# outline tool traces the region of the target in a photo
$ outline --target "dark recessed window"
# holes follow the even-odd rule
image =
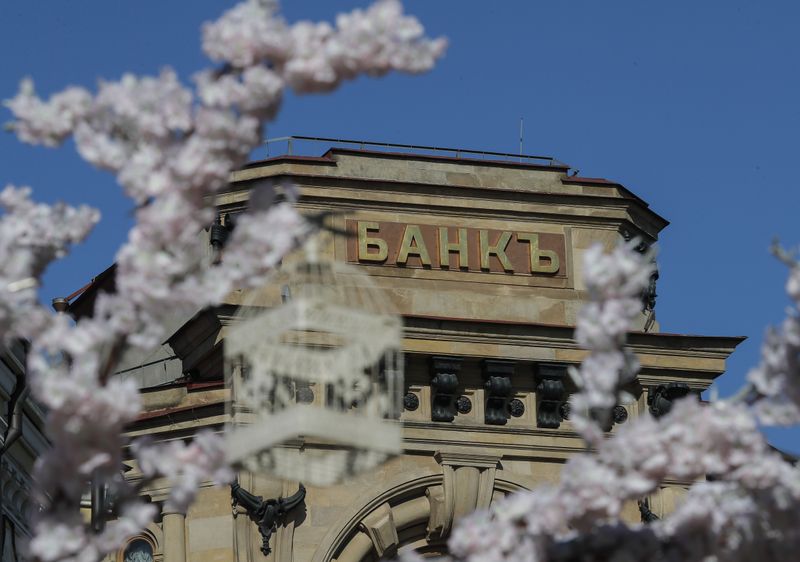
[[[152,546],[149,541],[142,539],[133,539],[127,546],[124,551],[122,562],[153,562],[154,559]]]

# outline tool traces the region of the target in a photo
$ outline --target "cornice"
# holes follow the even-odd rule
[[[574,326],[498,321],[488,321],[415,315],[406,315],[404,319],[404,338],[443,341],[456,341],[466,343],[490,343],[530,347],[545,347],[580,351],[581,349],[574,341]],[[627,347],[639,353],[649,352],[653,354],[669,356],[688,356],[701,358],[726,359],[745,338],[741,337],[684,335],[679,334],[632,332],[628,336]]]
[[[407,199],[416,196],[437,196],[444,201],[470,201],[468,213],[476,213],[474,202],[481,199],[487,202],[486,209],[482,209],[483,216],[494,218],[514,217],[523,214],[530,217],[530,211],[498,210],[494,202],[538,204],[544,207],[573,207],[577,210],[584,209],[605,209],[621,211],[626,215],[619,219],[639,223],[637,227],[647,231],[648,235],[656,238],[659,231],[668,225],[668,221],[650,209],[646,202],[622,188],[613,187],[619,196],[561,192],[553,189],[536,191],[521,188],[476,186],[456,182],[440,183],[354,177],[312,173],[288,169],[233,182],[232,188],[217,197],[218,205],[227,208],[243,207],[248,195],[245,185],[262,177],[291,179],[305,189],[302,200],[318,199],[327,201],[328,205],[336,205],[335,201],[353,201],[361,208],[386,208],[396,211],[401,208],[418,211],[435,209],[439,213],[454,212],[451,204],[438,205],[429,201],[422,204],[415,204]],[[391,195],[391,201],[368,201],[363,198],[366,191]],[[310,193],[316,187],[326,191],[331,188],[340,189],[340,194],[335,197]],[[569,213],[549,212],[544,209],[539,211],[542,217],[559,217],[563,220],[574,215]],[[236,184],[241,184],[244,189],[236,190]]]
[[[391,201],[377,201],[354,198],[348,199],[331,197],[305,196],[295,205],[301,210],[320,211],[334,209],[344,212],[353,212],[374,211],[390,213],[405,212],[411,214],[428,215],[432,217],[476,218],[476,209],[467,206],[459,207],[426,203],[418,203]],[[642,225],[636,225],[632,216],[627,213],[628,209],[625,205],[609,206],[604,208],[617,211],[617,216],[599,216],[561,213],[543,209],[548,206],[542,203],[542,211],[534,211],[523,209],[480,209],[480,218],[487,220],[504,220],[524,222],[533,222],[537,221],[566,226],[591,228],[598,230],[616,231],[623,226],[638,230],[643,230]],[[224,212],[240,212],[246,208],[246,198],[239,202],[219,204],[220,210]]]

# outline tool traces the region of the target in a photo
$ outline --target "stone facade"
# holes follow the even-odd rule
[[[310,215],[332,211],[328,225],[353,236],[327,235],[322,242],[322,252],[364,268],[403,316],[406,384],[403,414],[404,452],[383,466],[340,485],[324,488],[307,487],[304,505],[290,512],[270,539],[271,554],[262,555],[259,530],[240,506],[232,511],[230,489],[205,488],[187,514],[166,513],[140,540],[152,545],[154,559],[169,562],[258,562],[350,562],[376,560],[410,548],[431,555],[445,552],[447,535],[461,517],[510,493],[557,480],[564,461],[584,446],[571,428],[565,403],[571,390],[566,370],[586,355],[571,339],[577,313],[586,296],[581,273],[582,254],[597,241],[609,247],[634,234],[650,245],[668,223],[625,187],[610,181],[569,176],[566,166],[338,149],[332,149],[321,157],[282,156],[255,163],[233,174],[229,189],[218,196],[219,213],[231,217],[246,207],[250,188],[265,180],[292,181],[300,188],[299,208]],[[162,349],[147,357],[130,356],[120,376],[136,377],[142,384],[146,411],[130,431],[131,436],[147,434],[163,440],[185,438],[201,427],[223,428],[229,392],[223,381],[222,345],[245,293],[235,291],[222,306],[176,322],[176,331]],[[725,370],[725,361],[742,338],[679,335],[661,332],[651,303],[646,305],[629,342],[641,360],[642,371],[630,390],[637,400],[618,408],[615,427],[636,416],[662,412],[674,395],[703,391]],[[266,498],[288,497],[298,490],[298,483],[272,480],[264,474],[240,473],[241,487]],[[675,481],[649,500],[656,515],[669,511],[689,483]],[[167,490],[155,487],[145,491],[155,503],[163,500]],[[321,444],[302,440],[294,444],[301,455]],[[635,521],[640,517],[636,504],[626,507],[626,516]],[[280,289],[275,287],[274,302],[280,303]]]
[[[0,562],[20,561],[24,543],[30,535],[29,515],[36,505],[31,494],[33,484],[31,476],[35,460],[47,446],[43,433],[43,412],[30,398],[25,390],[25,352],[22,344],[17,342],[0,352],[0,447],[4,451],[0,455],[0,503],[2,515],[0,519]],[[10,405],[11,397],[16,395],[21,431],[17,439],[9,438],[11,419]]]

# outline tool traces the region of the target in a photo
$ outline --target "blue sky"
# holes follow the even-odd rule
[[[784,294],[785,268],[767,253],[774,236],[787,245],[800,245],[800,174],[795,173],[800,127],[800,44],[796,31],[800,4],[788,0],[763,2],[736,0],[652,2],[635,1],[408,1],[407,10],[418,15],[431,34],[450,37],[448,56],[433,73],[420,77],[394,76],[350,82],[333,95],[288,97],[267,136],[299,134],[508,151],[517,151],[519,118],[525,119],[525,153],[553,155],[589,176],[602,176],[622,182],[672,223],[661,236],[658,317],[665,332],[749,336],[729,362],[729,372],[718,382],[722,396],[740,387],[747,369],[756,362],[765,325],[779,323],[789,303]],[[199,27],[234,2],[160,0],[55,2],[3,1],[0,8],[0,98],[13,96],[20,78],[30,74],[43,94],[73,84],[92,86],[98,78],[116,78],[126,71],[151,74],[170,64],[185,78],[207,64],[199,48]],[[70,145],[58,151],[21,145],[8,133],[0,135],[0,182],[32,185],[39,199],[89,203],[100,208],[104,219],[87,244],[48,272],[44,291],[47,298],[69,294],[110,263],[130,224],[130,206],[111,177],[82,163]],[[338,11],[366,5],[366,0],[285,1],[287,19],[330,19]],[[770,431],[772,443],[800,454],[800,432]]]

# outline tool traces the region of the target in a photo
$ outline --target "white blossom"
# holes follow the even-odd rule
[[[585,252],[583,261],[585,281],[591,299],[579,312],[575,333],[577,343],[591,352],[578,369],[572,367],[570,374],[579,391],[571,397],[573,425],[592,443],[602,438],[601,428],[608,425],[611,410],[616,404],[629,400],[623,386],[633,380],[639,368],[637,357],[622,348],[633,320],[642,310],[641,295],[648,285],[653,269],[652,256],[634,251],[637,240],[617,247],[610,253],[605,253],[598,243]]]
[[[0,192],[0,205],[6,211],[0,217],[0,339],[6,341],[14,337],[30,338],[46,325],[48,315],[38,303],[37,296],[38,280],[52,261],[65,255],[70,244],[81,243],[99,219],[99,212],[86,206],[74,208],[60,203],[55,205],[37,204],[30,200],[31,188],[8,186]]]
[[[790,268],[786,289],[793,304],[779,331],[773,328],[768,330],[762,347],[760,364],[748,372],[748,380],[763,398],[755,404],[762,423],[773,425],[792,425],[800,423],[800,310],[800,265],[788,255],[784,255],[784,260]]]
[[[288,39],[287,25],[277,14],[277,2],[250,0],[238,4],[214,22],[206,23],[203,28],[203,49],[211,59],[220,62],[226,62],[238,68],[244,68],[253,66],[265,60],[280,61],[288,57],[290,45]]]
[[[273,204],[274,193],[254,192],[253,207],[240,217],[219,265],[209,264],[198,234],[212,222],[214,196],[260,142],[263,123],[274,115],[287,87],[301,93],[327,91],[361,74],[378,76],[394,70],[413,73],[430,69],[447,47],[444,39],[428,39],[416,17],[404,15],[398,0],[380,0],[366,9],[340,15],[334,24],[310,22],[286,23],[278,14],[276,2],[247,0],[203,27],[203,50],[222,66],[195,75],[196,94],[182,84],[173,70],[165,69],[158,77],[123,76],[120,80],[101,82],[96,95],[75,86],[44,100],[35,95],[32,80],[24,80],[16,97],[5,102],[16,120],[10,125],[21,141],[54,146],[72,136],[83,159],[112,173],[137,205],[137,222],[117,256],[116,293],[98,295],[93,315],[74,324],[64,316],[53,316],[36,302],[38,281],[48,264],[85,237],[99,217],[94,209],[31,203],[28,189],[6,188],[0,195],[5,212],[0,219],[0,335],[26,338],[30,341],[28,367],[35,396],[48,408],[47,430],[54,446],[36,462],[37,498],[43,508],[34,521],[30,553],[39,560],[96,561],[145,526],[157,513],[120,474],[125,427],[140,414],[140,397],[134,384],[112,376],[116,357],[125,346],[152,347],[164,340],[166,320],[178,311],[193,311],[219,302],[231,289],[258,286],[310,228],[289,204]],[[676,403],[669,414],[657,420],[645,415],[631,421],[606,440],[601,430],[610,408],[627,398],[623,389],[639,369],[635,356],[623,348],[632,321],[641,311],[640,296],[653,271],[649,256],[637,254],[629,243],[605,254],[599,246],[586,251],[584,269],[590,302],[578,316],[575,340],[590,353],[580,368],[571,372],[579,391],[572,398],[573,422],[592,448],[565,463],[559,484],[513,495],[459,522],[450,539],[450,551],[460,560],[478,562],[583,559],[638,560],[656,555],[665,560],[794,560],[800,544],[800,475],[766,444],[756,422],[789,424],[800,422],[800,319],[800,267],[791,259],[787,291],[795,305],[780,330],[767,334],[760,365],[749,374],[752,391],[730,400],[705,405],[692,398]],[[232,480],[220,438],[206,431],[189,442],[135,442],[130,446],[145,481],[164,477],[171,485],[168,509],[185,510],[203,484]],[[714,480],[695,484],[674,514],[648,526],[620,521],[624,504],[656,492],[668,479],[701,480],[711,475]],[[99,533],[90,531],[77,509],[89,479],[102,477],[119,497],[118,516]]]
[[[800,541],[800,471],[768,446],[758,427],[756,413],[762,417],[784,406],[774,392],[778,387],[790,395],[798,390],[798,370],[786,360],[787,342],[794,342],[793,325],[766,345],[773,352],[762,361],[770,370],[764,379],[757,381],[758,396],[747,394],[706,405],[691,397],[675,403],[669,414],[658,419],[643,415],[622,426],[611,439],[600,439],[597,432],[583,431],[596,450],[572,456],[563,467],[559,484],[513,495],[462,521],[453,532],[449,544],[453,559],[461,561],[498,560],[510,562],[560,560],[589,560],[746,561],[760,559],[795,561]],[[577,377],[581,384],[578,402],[588,407],[613,403],[615,385],[621,381],[617,374],[626,361],[619,347],[624,340],[619,337],[626,324],[617,318],[601,321],[607,301],[635,297],[646,276],[634,266],[639,259],[623,247],[618,266],[605,260],[599,250],[593,253],[586,268],[590,292],[596,297],[585,316],[604,327],[583,336],[592,352]],[[621,519],[623,505],[654,493],[669,479],[697,481],[674,513],[649,525],[624,523]],[[800,288],[793,268],[787,288],[793,299]],[[587,388],[592,388],[597,398],[586,399]]]
[[[50,146],[57,146],[72,133],[75,126],[89,111],[92,101],[91,94],[83,88],[72,87],[54,95],[46,102],[36,97],[32,79],[26,78],[21,81],[19,93],[13,98],[4,103],[15,115],[17,122],[13,124],[13,128],[18,137],[25,142]]]
[[[80,155],[94,166],[111,171],[136,205],[136,223],[116,257],[116,292],[98,294],[93,313],[73,325],[65,316],[54,317],[37,303],[38,280],[49,262],[64,254],[68,245],[82,240],[99,216],[89,208],[33,205],[24,189],[7,188],[0,196],[7,213],[0,218],[0,336],[28,338],[31,342],[28,365],[35,397],[48,407],[47,432],[54,445],[37,461],[38,499],[44,509],[36,517],[30,551],[41,560],[97,560],[143,526],[152,516],[152,507],[142,505],[135,492],[120,476],[125,426],[137,418],[141,405],[136,386],[111,376],[125,346],[152,348],[166,339],[165,326],[174,315],[216,304],[233,288],[259,285],[310,228],[286,203],[269,209],[256,205],[242,217],[220,264],[210,264],[199,235],[214,220],[214,197],[260,142],[263,124],[275,114],[287,85],[303,92],[328,90],[359,73],[377,75],[393,70],[412,72],[427,71],[444,52],[444,40],[427,40],[417,19],[403,15],[399,2],[387,0],[340,20],[336,30],[328,24],[288,24],[277,14],[277,2],[247,0],[203,27],[203,50],[223,66],[202,71],[195,76],[196,93],[184,86],[169,67],[154,77],[125,74],[119,80],[101,82],[95,94],[75,86],[44,100],[35,94],[32,80],[24,80],[16,97],[5,102],[15,119],[9,126],[23,142],[55,146],[72,136]],[[167,477],[173,484],[170,505],[183,510],[203,482],[230,480],[220,443],[211,435],[199,435],[190,444],[136,445],[137,456],[148,477]],[[89,479],[104,478],[120,500],[118,518],[100,534],[94,534],[74,516]],[[310,67],[318,63],[334,74],[320,76]],[[303,34],[305,29],[330,30],[320,36]]]
[[[138,466],[144,477],[149,478],[166,477],[170,484],[170,496],[166,504],[167,510],[185,512],[189,505],[193,501],[197,491],[204,482],[209,481],[218,485],[230,483],[235,477],[225,457],[223,439],[210,431],[206,430],[197,433],[188,445],[180,441],[174,441],[163,444],[153,444],[148,438],[142,438],[132,443],[132,450],[137,460]]]

